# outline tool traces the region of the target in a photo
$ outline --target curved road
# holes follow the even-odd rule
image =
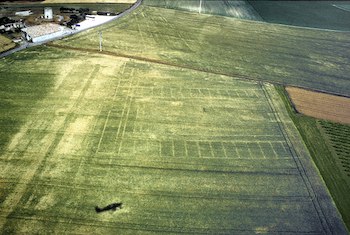
[[[5,57],[18,51],[24,50],[24,49],[36,46],[42,45],[46,43],[64,38],[87,30],[110,22],[116,20],[129,14],[140,6],[143,1],[144,0],[137,0],[132,6],[123,12],[114,17],[107,21],[101,24],[96,25],[86,28],[82,30],[74,30],[67,32],[63,35],[57,37],[51,38],[51,39],[35,43],[27,42],[26,41],[20,45],[12,49],[2,53],[0,53],[0,58]]]

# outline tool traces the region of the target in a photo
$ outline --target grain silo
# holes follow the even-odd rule
[[[52,20],[53,18],[53,11],[51,7],[45,7],[44,10],[44,18],[48,20]]]

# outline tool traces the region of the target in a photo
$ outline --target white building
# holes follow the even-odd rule
[[[44,10],[44,18],[47,20],[52,20],[53,18],[53,11],[51,7],[45,7]]]
[[[33,43],[45,41],[63,35],[65,30],[64,31],[65,27],[56,24],[50,23],[46,24],[40,25],[24,28],[21,30],[25,39],[28,41],[32,41]]]
[[[19,22],[9,23],[4,25],[0,25],[0,32],[5,32],[14,31],[18,29],[24,28],[25,26],[23,22],[21,21],[17,21]]]
[[[19,11],[15,13],[15,15],[20,16],[28,16],[33,14],[34,13],[30,10],[22,10],[24,11]]]

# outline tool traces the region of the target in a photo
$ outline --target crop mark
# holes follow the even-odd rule
[[[210,150],[211,156],[214,158],[215,157],[213,149],[211,142],[208,142]]]
[[[101,136],[100,137],[95,153],[96,154],[97,154],[101,145],[103,137],[104,137],[106,127],[111,113],[111,110],[109,110],[108,114],[105,121]]]
[[[121,152],[123,138],[125,134],[126,126],[128,122],[128,118],[129,116],[130,110],[132,103],[132,97],[128,97],[128,104],[127,108],[128,107],[126,115],[124,119],[124,124],[122,133],[120,137],[117,136],[117,142],[119,138],[119,143],[118,154],[120,154],[120,150]]]
[[[143,46],[143,50],[147,49],[146,48],[146,46],[144,38],[142,32],[140,28],[140,26],[141,25],[137,24],[138,31],[140,35]],[[140,52],[143,53],[143,51]]]
[[[161,141],[157,141],[158,145],[158,156],[161,157],[162,157],[162,152],[161,154],[162,146]]]
[[[234,143],[231,144],[235,146],[234,148],[237,158],[240,159],[241,157],[238,151],[237,145]]]
[[[270,145],[276,159],[278,159],[278,155],[275,150],[275,149],[270,141],[269,145]]]
[[[171,140],[172,148],[172,157],[175,157],[175,147],[174,140]]]
[[[247,148],[249,156],[249,158],[251,158],[255,155],[253,155],[250,148],[248,146]]]
[[[185,156],[187,159],[188,157],[188,150],[187,143],[185,140],[184,142]]]
[[[137,121],[139,113],[139,107],[137,107],[136,110],[135,119],[135,123]],[[132,132],[133,134],[137,132],[135,132],[135,127],[136,125],[137,124],[133,125],[133,129]]]
[[[223,142],[220,142],[222,147],[225,158],[228,158],[225,147],[224,148]]]
[[[269,93],[266,89],[265,85],[260,82],[260,85],[272,112],[277,120],[277,124],[279,127],[287,145],[288,145],[289,151],[297,167],[300,176],[304,183],[306,190],[307,188],[308,196],[313,200],[311,200],[315,210],[318,215],[317,217],[319,220],[322,227],[324,231],[327,231],[327,233],[332,234],[331,227],[328,223],[329,223],[321,207],[318,197],[316,197],[316,194],[304,167],[303,163],[302,163],[300,158],[297,153],[294,149],[291,141],[283,125],[284,125],[281,118],[274,105]]]
[[[193,50],[189,44],[188,44],[187,40],[184,39],[184,38],[178,30],[177,33],[179,37],[190,51],[194,51]]]

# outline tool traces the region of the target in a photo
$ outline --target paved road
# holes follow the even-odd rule
[[[130,8],[114,17],[111,17],[111,19],[101,24],[95,25],[92,26],[84,29],[68,30],[62,35],[57,37],[51,38],[47,40],[35,43],[29,42],[24,41],[24,42],[15,48],[12,49],[2,53],[0,53],[0,58],[5,57],[18,51],[24,50],[24,49],[37,46],[42,45],[46,43],[64,38],[81,32],[110,22],[118,19],[122,17],[127,15],[138,8],[141,4],[143,0],[137,0],[137,2],[130,7]]]

